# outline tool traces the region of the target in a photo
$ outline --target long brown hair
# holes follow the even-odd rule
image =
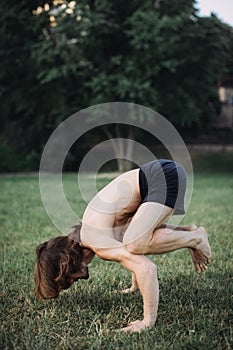
[[[82,249],[79,244],[66,236],[60,236],[40,244],[36,249],[36,256],[37,256],[34,270],[35,288],[35,293],[37,297],[43,299],[54,298],[58,296],[61,290],[69,288],[72,283],[71,281],[79,269],[80,271],[83,254]]]

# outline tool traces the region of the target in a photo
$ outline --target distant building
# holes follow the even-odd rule
[[[219,89],[219,98],[221,105],[220,113],[216,121],[215,126],[221,128],[228,128],[233,129],[233,89],[232,87],[228,87],[220,86]]]

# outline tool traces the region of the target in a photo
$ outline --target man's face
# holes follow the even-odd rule
[[[80,279],[87,279],[89,278],[89,274],[87,265],[83,262],[82,262],[78,270],[71,274],[70,279],[70,285],[79,280]]]
[[[81,268],[73,277],[74,277],[74,281],[77,281],[79,279],[87,279],[89,278],[89,274],[87,265],[84,263],[82,263]]]
[[[88,268],[86,264],[85,263],[81,263],[79,267],[76,271],[72,271],[65,281],[63,281],[62,285],[60,285],[62,290],[68,289],[72,284],[80,279],[88,279],[89,277]]]

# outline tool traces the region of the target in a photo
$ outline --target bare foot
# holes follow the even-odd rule
[[[209,264],[210,264],[211,255],[211,251],[206,231],[205,231],[204,227],[199,227],[196,232],[200,234],[201,239],[200,243],[198,243],[196,248],[189,248],[189,251],[191,255],[195,268],[196,272],[199,273],[203,272],[207,269]]]

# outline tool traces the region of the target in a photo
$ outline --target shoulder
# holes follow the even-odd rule
[[[113,230],[112,225],[107,224],[100,220],[94,221],[90,218],[91,219],[87,222],[82,223],[82,228],[80,232],[80,238],[82,246],[84,246],[94,250],[97,248],[109,247],[112,244],[109,244],[109,239],[110,241],[113,236]]]

